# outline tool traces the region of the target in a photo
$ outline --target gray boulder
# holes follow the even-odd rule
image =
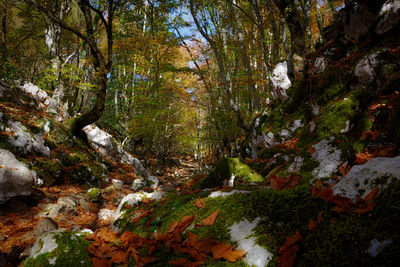
[[[376,69],[379,63],[380,63],[377,57],[379,53],[374,53],[369,55],[368,55],[362,59],[358,62],[355,68],[354,74],[362,85],[368,85],[375,80],[376,74]]]
[[[9,150],[0,149],[0,203],[3,203],[15,196],[25,196],[31,194],[31,189],[35,182],[36,175],[33,171],[29,170],[27,166],[23,163],[17,160],[14,155]]]
[[[338,182],[333,188],[334,194],[343,196],[351,199],[356,200],[357,196],[361,196],[363,198],[369,194],[374,188],[383,189],[394,179],[400,179],[400,156],[393,158],[378,157],[368,161],[362,165],[357,165],[353,166],[349,173]]]
[[[93,124],[87,126],[83,129],[87,136],[91,144],[103,157],[108,158],[128,164],[133,166],[136,174],[144,178],[149,184],[152,188],[156,188],[159,183],[158,178],[152,175],[141,163],[138,159],[134,157],[122,148],[122,146],[116,142],[114,138],[108,133],[104,131],[95,125]]]
[[[385,2],[380,11],[379,16],[380,16],[379,21],[375,29],[375,33],[379,34],[383,34],[388,32],[399,26],[400,22],[400,0],[389,0]]]
[[[313,69],[313,73],[317,74],[325,71],[327,64],[328,66],[328,60],[323,57],[317,57],[314,63]]]

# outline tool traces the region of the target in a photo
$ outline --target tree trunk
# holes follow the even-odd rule
[[[297,69],[300,73],[303,69],[305,67],[300,65],[303,64],[302,59],[304,59],[307,52],[306,47],[306,39],[305,41],[306,33],[306,28],[303,24],[301,20],[301,15],[298,10],[296,4],[296,0],[275,0],[275,2],[282,15],[284,16],[286,23],[289,29],[291,40],[291,51],[288,58],[288,62],[292,62],[293,70]],[[293,73],[295,72],[289,72],[289,77],[293,80],[295,76],[299,77],[301,79],[301,75]],[[297,58],[295,63],[292,59],[296,57]]]
[[[7,4],[8,0],[3,0],[3,3],[1,9],[1,27],[2,31],[1,40],[2,58],[2,62],[6,62],[8,57],[7,46]]]
[[[216,43],[211,38],[203,29],[198,20],[194,10],[193,4],[193,0],[190,0],[190,5],[189,5],[192,16],[197,27],[203,37],[207,40],[211,47],[216,57],[220,75],[222,82],[223,87],[227,96],[230,108],[233,110],[236,115],[237,119],[237,125],[246,132],[250,129],[248,124],[244,119],[239,107],[235,102],[232,96],[231,89],[229,85],[229,81],[227,78],[223,62],[222,57]]]
[[[105,107],[106,94],[107,84],[107,74],[97,69],[99,71],[98,76],[98,82],[97,80],[98,87],[97,91],[95,104],[92,109],[88,112],[77,117],[71,119],[71,130],[74,135],[81,137],[86,137],[82,129],[84,127],[95,122],[100,118]]]

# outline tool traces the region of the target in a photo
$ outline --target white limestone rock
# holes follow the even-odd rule
[[[316,151],[312,154],[312,158],[320,163],[318,167],[312,171],[312,175],[318,179],[329,177],[338,170],[339,166],[344,162],[341,158],[341,151],[336,148],[329,143],[333,140],[327,140],[325,139],[312,146]]]
[[[211,193],[208,197],[213,198],[219,197],[223,197],[223,198],[227,196],[229,196],[235,194],[243,194],[248,193],[251,191],[237,190],[235,189],[229,192],[215,191]]]
[[[35,258],[40,255],[46,253],[54,251],[58,246],[56,241],[56,237],[58,233],[65,231],[63,230],[55,230],[55,231],[44,233],[41,237],[37,239],[31,250],[30,258]]]
[[[304,124],[301,119],[296,119],[298,120],[294,120],[289,128],[290,131],[293,132],[300,128],[304,127]]]
[[[312,107],[312,111],[313,115],[317,116],[318,114],[319,116],[320,111],[320,107],[317,103],[313,103]]]
[[[146,184],[144,180],[142,179],[135,179],[133,183],[132,189],[135,191],[139,191],[145,188]]]
[[[41,133],[37,133],[32,136],[26,127],[19,122],[8,121],[6,131],[9,131],[14,134],[8,137],[8,141],[14,146],[23,149],[25,154],[31,152],[33,148],[35,151],[44,155],[49,158],[51,154],[49,147],[45,146],[45,141]]]
[[[276,143],[275,141],[274,134],[271,132],[266,133],[268,134],[262,133],[263,140],[266,147],[270,147],[274,145]]]
[[[116,214],[115,213],[115,212],[109,209],[100,209],[98,213],[98,218],[103,221],[112,223],[111,222],[114,220]]]
[[[126,210],[123,209],[125,205],[133,206],[136,205],[145,199],[148,199],[156,201],[161,199],[164,195],[165,193],[161,191],[155,191],[151,193],[145,192],[139,192],[125,196],[120,203],[115,214],[114,220],[115,219],[116,220],[120,218],[121,216],[125,214]]]
[[[291,133],[286,129],[282,129],[280,133],[280,136],[284,139],[281,141],[284,141],[290,138],[291,137]]]
[[[0,203],[4,203],[11,198],[17,196],[25,196],[31,194],[31,189],[35,182],[35,173],[29,170],[27,166],[23,163],[17,160],[14,155],[9,150],[0,149]]]
[[[25,83],[21,88],[22,91],[27,94],[30,95],[36,100],[43,103],[48,104],[48,100],[49,98],[46,92],[35,85],[29,82],[27,83]]]
[[[385,2],[385,3],[382,7],[379,14],[380,18],[378,23],[375,29],[375,33],[379,34],[383,34],[386,33],[399,26],[400,22],[400,0],[389,0]]]
[[[237,249],[242,249],[247,253],[243,260],[247,264],[250,266],[254,266],[261,267],[267,266],[269,262],[274,255],[264,248],[256,244],[256,237],[252,236],[254,228],[255,228],[260,220],[260,218],[256,218],[253,222],[249,222],[249,221],[245,219],[238,223],[233,224],[230,228],[231,241],[239,243]]]
[[[293,163],[289,166],[288,171],[288,172],[293,173],[297,172],[298,171],[299,171],[303,164],[304,158],[300,156],[296,156],[294,159]]]
[[[134,157],[122,148],[122,146],[118,144],[110,134],[104,131],[95,125],[91,124],[83,128],[91,144],[103,157],[112,158],[113,160],[120,161],[126,164],[129,164],[133,166],[136,174],[145,178],[152,188],[158,187],[159,183],[158,178],[152,175],[142,164],[138,159]]]
[[[270,78],[272,83],[274,87],[274,98],[278,98],[284,101],[288,98],[286,91],[288,89],[292,86],[292,84],[288,76],[288,71],[287,62],[280,62],[274,68],[272,77]]]
[[[362,85],[366,85],[370,84],[374,80],[376,76],[376,72],[375,70],[379,63],[379,62],[377,58],[378,53],[375,53],[368,55],[359,61],[356,66],[355,69],[354,73],[358,80]]]
[[[350,121],[348,121],[350,120],[346,121],[346,124],[345,129],[344,127],[341,131],[340,129],[340,133],[348,133],[350,131],[351,127]]]
[[[147,177],[148,183],[149,183],[151,188],[154,189],[156,189],[159,185],[159,179],[155,176],[151,176],[153,175]]]
[[[324,71],[325,71],[326,67],[328,64],[327,59],[326,59],[323,57],[317,57],[314,63],[313,70],[314,73],[318,74]]]
[[[393,158],[379,157],[371,159],[362,165],[356,165],[352,167],[348,174],[339,181],[333,188],[334,194],[350,198],[355,201],[358,196],[364,197],[370,193],[375,188],[383,189],[391,182],[393,178],[400,179],[400,156]]]

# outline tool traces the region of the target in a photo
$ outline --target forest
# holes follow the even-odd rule
[[[0,2],[0,266],[188,266],[279,266],[397,266],[400,259],[400,15],[400,0],[4,0]]]

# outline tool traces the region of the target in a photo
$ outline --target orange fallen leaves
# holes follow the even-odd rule
[[[93,267],[111,267],[112,265],[112,263],[111,263],[106,260],[94,257],[92,259],[92,263]]]
[[[339,171],[342,176],[348,175],[346,174],[350,171],[351,167],[348,163],[348,161],[344,162],[339,168]]]
[[[314,232],[316,232],[317,226],[317,225],[313,219],[310,219],[309,222],[308,227],[309,231]]]
[[[308,151],[309,154],[312,154],[316,152],[316,149],[312,146],[314,145],[310,145],[307,151]]]
[[[351,199],[337,195],[334,195],[332,189],[323,187],[322,182],[317,182],[316,186],[311,186],[312,194],[314,196],[323,199],[328,202],[335,205],[334,210],[339,213],[345,213],[349,214],[356,213],[361,215],[362,214],[372,211],[375,206],[374,200],[378,194],[380,190],[375,189],[369,193],[364,199],[358,198],[355,204]]]
[[[205,206],[204,200],[202,199],[198,199],[200,200],[194,201],[195,206],[199,208],[204,208]]]
[[[292,236],[287,237],[284,244],[280,247],[279,252],[279,258],[277,264],[278,267],[290,267],[295,265],[297,253],[299,249],[299,243],[303,241],[303,239],[300,233],[296,231],[296,234]]]
[[[214,224],[220,212],[219,208],[218,210],[217,210],[209,216],[206,218],[202,220],[202,225],[206,226],[210,226]]]
[[[212,239],[199,239],[197,235],[189,231],[186,241],[181,236],[182,232],[194,221],[195,216],[185,216],[179,221],[175,221],[170,224],[167,233],[156,233],[153,238],[143,237],[128,231],[119,236],[118,234],[107,228],[102,228],[97,230],[92,234],[85,237],[87,239],[92,241],[87,249],[92,258],[92,266],[107,267],[117,264],[126,265],[132,256],[138,266],[143,266],[155,262],[157,259],[151,256],[157,249],[163,246],[172,249],[176,252],[182,254],[188,254],[192,260],[183,258],[170,261],[169,263],[174,265],[191,267],[205,265],[208,254],[212,254],[213,260],[224,259],[230,262],[233,262],[243,257],[246,253],[242,250],[234,250],[234,247],[228,243],[219,243]],[[202,221],[203,225],[211,225],[215,223],[220,211],[217,210]],[[147,256],[138,253],[139,248],[147,247]]]
[[[295,186],[301,181],[301,177],[294,174],[292,174],[288,177],[278,177],[275,175],[271,176],[270,179],[271,188],[273,189],[280,190],[293,188]]]
[[[227,243],[219,243],[219,244],[213,247],[212,250],[213,260],[217,260],[223,258],[230,262],[233,262],[240,258],[241,258],[247,253],[243,250],[233,250],[233,246],[231,244]]]
[[[317,220],[320,224],[323,220],[322,213],[322,210],[317,216]]]
[[[89,254],[93,256],[92,259],[93,266],[112,266],[112,264],[128,264],[129,256],[133,257],[138,265],[144,265],[155,261],[155,258],[151,257],[140,257],[136,249],[147,245],[151,246],[158,245],[158,241],[136,235],[131,232],[125,232],[120,237],[121,244],[116,245],[116,240],[118,240],[118,235],[107,228],[103,228],[96,230],[92,235],[88,235],[84,238],[94,241],[89,245],[88,250]]]

